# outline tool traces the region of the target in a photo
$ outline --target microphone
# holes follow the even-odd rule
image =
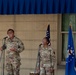
[[[41,44],[43,43],[39,44],[39,46],[43,45]]]
[[[6,48],[5,42],[2,47],[3,50],[7,49]],[[2,39],[6,40],[6,38],[9,38],[7,36]]]
[[[4,39],[9,38],[7,36],[2,39]]]

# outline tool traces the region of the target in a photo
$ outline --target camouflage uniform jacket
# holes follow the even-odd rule
[[[6,38],[5,42],[6,48],[6,60],[11,59],[16,59],[16,62],[18,59],[18,61],[22,60],[20,58],[20,54],[18,54],[24,50],[24,46],[21,40],[18,38],[14,36],[15,37],[11,40],[10,38]],[[15,48],[16,51],[12,51],[9,49],[14,48]]]
[[[42,47],[44,46],[42,44],[39,50],[39,54],[40,53],[38,57],[36,68],[38,69],[39,67],[40,64],[40,67],[50,67],[54,69],[55,67],[55,53],[49,45],[47,48]]]

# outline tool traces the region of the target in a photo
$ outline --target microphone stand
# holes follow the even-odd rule
[[[39,45],[39,46],[37,59],[35,71],[36,72],[37,67],[37,63],[39,63],[38,68],[39,66],[39,75],[40,75],[40,48],[42,44]]]
[[[39,58],[39,75],[40,75],[40,49],[41,45],[39,45],[39,50],[38,54]]]
[[[3,69],[2,74],[3,75],[4,75],[4,71],[5,65],[5,50],[3,50],[3,60],[2,63],[3,61],[2,67],[2,71]]]
[[[2,53],[3,53],[2,57],[3,55],[2,66],[2,75],[4,75],[4,70],[5,72],[4,68],[5,70],[5,53],[6,45],[5,44],[6,38],[4,38],[3,43],[2,50],[3,48]]]

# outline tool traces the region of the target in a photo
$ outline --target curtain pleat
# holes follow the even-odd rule
[[[59,13],[63,14],[61,13],[76,13],[76,0],[0,0],[0,14],[51,14],[55,13],[55,14]]]

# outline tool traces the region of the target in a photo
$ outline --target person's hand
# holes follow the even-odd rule
[[[38,74],[40,72],[39,68],[37,68],[36,71]]]
[[[9,49],[12,51],[16,51],[16,49],[14,48]]]
[[[51,67],[50,72],[53,73],[54,71],[53,67],[52,69]]]
[[[2,47],[0,47],[1,52],[2,51]]]

